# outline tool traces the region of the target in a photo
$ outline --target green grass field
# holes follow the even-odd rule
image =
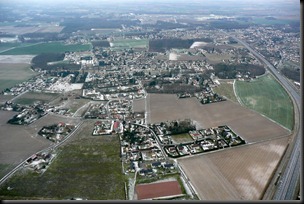
[[[43,43],[27,45],[27,46],[22,45],[20,46],[7,51],[3,52],[0,53],[2,55],[37,55],[43,53],[58,53],[68,51],[74,52],[75,51],[83,51],[90,50],[92,46],[91,44],[83,44],[85,45],[79,44],[74,44],[66,45],[62,43],[58,42],[52,42],[50,43]]]
[[[28,64],[20,63],[16,64],[4,63],[0,63],[0,91],[2,91],[7,88],[10,88],[17,84],[25,81],[37,74],[31,70]]]
[[[138,40],[134,39],[124,39],[122,40],[116,40],[112,42],[110,42],[114,45],[110,47],[116,48],[120,48],[122,49],[129,48],[147,48],[149,43],[149,40],[147,39],[142,39]]]
[[[236,92],[241,101],[245,106],[262,114],[266,116],[287,128],[291,130],[293,129],[294,119],[293,105],[291,100],[288,94],[282,86],[270,75],[265,75],[251,82],[236,81],[235,86]]]
[[[101,137],[94,137],[90,135],[94,124],[91,120],[84,124],[82,129],[75,135],[72,141],[60,148],[60,152],[50,166],[47,171],[40,175],[30,172],[18,172],[0,187],[0,199],[17,199],[26,197],[28,199],[43,199],[48,198],[61,200],[78,197],[90,200],[125,200],[124,184],[125,178],[122,172],[122,168],[120,160],[120,145],[118,137],[116,135]],[[14,187],[11,191],[7,190],[7,186]]]
[[[220,95],[226,97],[234,102],[238,103],[238,101],[235,95],[233,88],[233,83],[232,85],[233,80],[231,80],[231,83],[227,83],[226,81],[220,81],[220,85],[218,86],[213,88],[214,92],[215,92]]]

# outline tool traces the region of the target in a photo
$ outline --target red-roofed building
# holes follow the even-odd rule
[[[163,182],[146,184],[142,184],[136,185],[136,189],[137,199],[140,200],[145,200],[162,199],[166,199],[183,196],[180,185],[177,181],[166,181],[168,182]]]
[[[114,130],[117,130],[119,127],[120,123],[117,121],[114,122],[114,128],[113,126]]]

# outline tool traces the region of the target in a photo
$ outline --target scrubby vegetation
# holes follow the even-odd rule
[[[184,49],[188,49],[194,42],[199,41],[207,42],[211,42],[214,40],[210,38],[186,39],[183,39],[173,38],[171,39],[160,39],[150,40],[149,43],[149,51],[156,52],[164,52],[173,48]]]
[[[246,72],[249,76],[249,77],[262,75],[263,74],[265,73],[265,69],[263,66],[251,64],[234,64],[230,65],[221,63],[214,65],[214,70],[213,70],[218,77],[222,79],[232,79],[236,78],[236,74],[238,74],[238,72],[242,74],[246,74]]]
[[[32,60],[32,67],[35,68],[39,68],[45,70],[56,70],[60,69],[73,70],[78,70],[80,69],[80,65],[74,64],[62,63],[58,63],[51,65],[46,64],[49,62],[53,62],[62,61],[64,58],[65,54],[63,53],[44,53],[34,57]]]
[[[295,81],[300,82],[300,70],[298,69],[293,69],[283,68],[281,71],[284,75],[290,79],[294,80]]]

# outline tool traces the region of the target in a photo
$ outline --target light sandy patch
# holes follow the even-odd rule
[[[52,91],[66,92],[74,90],[78,90],[82,89],[83,85],[83,83],[71,84],[67,82],[59,82],[61,83],[56,83],[50,86],[47,90]]]
[[[23,63],[30,64],[33,57],[35,57],[35,55],[0,55],[0,63]]]
[[[199,48],[204,47],[202,46],[209,44],[205,42],[201,42],[197,41],[198,42],[194,42],[190,47],[191,48]]]
[[[52,25],[48,26],[43,26],[39,28],[36,32],[37,33],[58,33],[62,31],[64,27],[65,26],[61,26]]]
[[[31,33],[35,32],[41,28],[34,26],[19,27],[11,26],[0,26],[0,28],[1,32],[6,33],[20,35],[27,33]]]
[[[180,56],[176,53],[170,53],[169,56],[169,60],[178,60],[178,56]]]

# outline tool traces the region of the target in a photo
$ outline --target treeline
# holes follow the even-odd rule
[[[141,22],[137,20],[110,20],[103,18],[70,18],[61,23],[61,26],[65,26],[65,27],[62,31],[62,33],[70,33],[75,32],[79,30],[89,30],[93,28],[120,28],[123,26],[121,25],[134,26]]]
[[[159,20],[155,23],[157,24],[146,24],[142,26],[145,28],[147,28],[152,27],[156,29],[162,30],[163,29],[171,29],[184,28],[188,28],[189,26],[189,25],[177,23],[168,22],[164,21],[159,21]]]
[[[181,121],[175,121],[171,122],[169,126],[168,125],[168,130],[170,131],[172,135],[177,134],[188,133],[190,131],[196,130],[196,129],[195,125],[190,121],[192,120],[186,120],[188,119]]]
[[[245,29],[249,27],[251,25],[246,23],[242,24],[238,23],[237,21],[225,20],[216,20],[218,21],[213,21],[209,23],[209,27],[211,28],[222,29]]]
[[[31,62],[32,64],[32,68],[39,68],[43,70],[58,70],[62,69],[67,70],[78,70],[80,69],[80,65],[74,64],[59,63],[51,65],[46,64],[49,62],[53,62],[62,61],[64,58],[65,54],[63,53],[43,53],[39,55],[38,55],[33,58]]]
[[[158,39],[150,40],[149,43],[149,51],[154,52],[164,52],[173,48],[182,49],[188,49],[195,41],[212,42],[213,42],[213,39],[209,38],[204,38],[188,39],[184,39],[175,38],[171,39]]]
[[[281,71],[286,77],[295,81],[300,82],[300,69],[293,69],[283,68]]]
[[[64,59],[65,55],[64,53],[45,53],[38,55],[33,58],[32,61],[32,66],[35,68],[39,68],[44,69],[47,65],[48,62],[62,61]]]
[[[93,41],[91,42],[94,48],[95,47],[110,47],[110,45],[109,41],[105,40],[101,40],[99,41]]]
[[[222,79],[232,79],[236,78],[236,74],[240,73],[243,74],[250,73],[249,76],[252,77],[261,75],[265,73],[265,69],[263,66],[251,64],[234,64],[230,65],[221,63],[213,65],[214,69],[214,70],[211,71],[215,73],[215,75]]]

